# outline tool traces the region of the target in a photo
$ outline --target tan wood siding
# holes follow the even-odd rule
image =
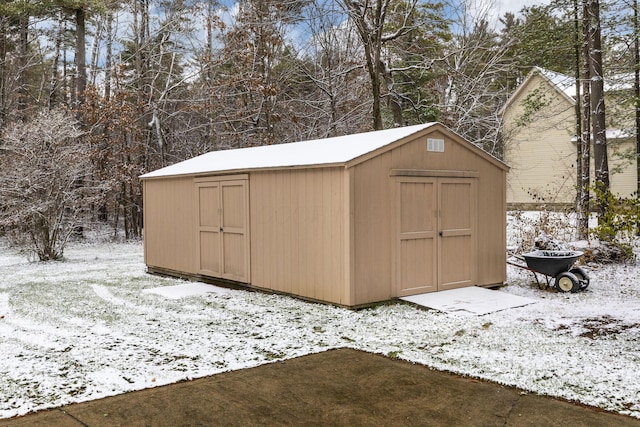
[[[405,143],[385,153],[372,158],[353,167],[353,197],[354,201],[353,240],[354,255],[353,260],[354,305],[391,298],[398,295],[396,283],[399,265],[396,257],[401,249],[396,239],[396,199],[393,192],[394,178],[404,172],[411,176],[426,176],[428,170],[439,171],[433,175],[443,178],[449,175],[454,177],[469,176],[476,177],[477,213],[471,216],[476,230],[472,252],[466,259],[455,261],[463,264],[471,275],[471,280],[460,280],[459,286],[468,285],[489,285],[502,284],[506,279],[506,214],[505,170],[484,159],[481,155],[469,149],[460,141],[455,141],[453,136],[439,132],[430,132],[428,137],[445,139],[445,149],[443,153],[427,152],[426,147],[426,135]],[[458,281],[457,277],[444,275],[443,280]],[[408,272],[405,274],[417,274],[421,272]],[[452,268],[460,268],[451,262]],[[407,254],[412,252],[406,247]]]
[[[354,304],[358,305],[376,301],[386,300],[393,297],[392,259],[393,255],[392,244],[393,233],[392,212],[394,204],[391,188],[392,184],[389,174],[392,153],[388,152],[370,159],[354,167],[352,194],[354,214],[353,221],[353,245],[354,255],[352,268],[354,269]]]
[[[251,175],[250,197],[252,241],[251,249],[252,271],[252,285],[280,292],[292,293],[308,298],[349,305],[345,282],[345,262],[347,255],[344,218],[345,203],[345,168],[333,168],[256,172]]]
[[[396,252],[396,295],[401,296],[451,289],[476,284],[477,257],[476,248],[477,217],[476,188],[476,180],[460,178],[397,177],[396,182],[396,219],[397,223]]]
[[[196,249],[196,204],[194,200],[193,181],[191,177],[150,180],[144,180],[144,229],[145,263],[151,267],[158,267],[170,270],[192,274],[197,274]]]
[[[196,239],[197,239],[198,267],[198,272],[205,275],[221,277],[222,272],[220,244],[221,240],[220,207],[220,182],[212,182],[210,183],[200,183],[196,185],[198,205],[198,227]]]
[[[355,172],[354,168],[350,168],[345,171],[345,177],[343,191],[343,202],[344,210],[343,214],[344,236],[345,239],[344,244],[345,249],[344,260],[344,291],[343,289],[344,299],[348,305],[356,305],[356,289],[357,289],[355,277],[356,272],[355,217]]]
[[[244,282],[250,282],[250,265],[249,258],[250,254],[249,205],[249,199],[248,180],[230,180],[221,182],[222,218],[222,240],[221,245],[223,272],[222,278]]]

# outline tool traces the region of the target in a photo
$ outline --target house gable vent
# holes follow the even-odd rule
[[[444,139],[428,138],[427,141],[427,151],[434,152],[444,152]]]

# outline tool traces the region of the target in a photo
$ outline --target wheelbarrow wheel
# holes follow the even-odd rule
[[[589,286],[590,280],[590,279],[588,275],[585,270],[579,267],[576,267],[572,269],[571,268],[570,273],[572,273],[577,277],[580,282],[580,287],[583,291],[585,289]]]
[[[580,282],[577,276],[570,272],[564,272],[557,275],[555,281],[555,285],[557,289],[563,292],[577,292],[580,288]]]

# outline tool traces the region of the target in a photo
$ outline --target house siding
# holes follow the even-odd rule
[[[608,159],[609,163],[611,191],[618,196],[627,197],[634,197],[637,190],[637,182],[636,178],[637,174],[636,163],[634,157],[636,150],[635,140],[630,139],[618,140],[608,141]]]
[[[510,207],[570,206],[575,204],[577,180],[576,174],[577,148],[574,140],[575,130],[575,107],[571,101],[539,74],[533,74],[504,111],[504,133],[508,142],[505,148],[505,162],[511,166],[507,181],[507,201]],[[611,189],[613,193],[625,197],[632,195],[636,188],[636,175],[635,164],[620,155],[622,153],[633,153],[635,149],[632,142],[628,140],[608,139],[608,149]],[[527,98],[541,101],[544,106],[533,114],[525,108]],[[624,126],[628,119],[622,116],[615,124],[610,116],[608,126]],[[592,183],[596,174],[592,156],[590,170]],[[620,116],[620,105],[613,104],[612,112]]]
[[[521,204],[542,203],[555,204],[574,203],[576,181],[575,175],[576,153],[575,143],[570,140],[575,133],[573,120],[574,114],[573,105],[540,76],[536,74],[529,84],[530,90],[524,90],[505,113],[505,134],[509,141],[505,149],[505,162],[511,166],[507,181],[507,199],[510,204]],[[532,94],[535,88],[543,88],[539,93],[543,95],[547,106],[534,113],[527,113],[524,102]],[[523,116],[527,116],[529,120],[523,123]]]

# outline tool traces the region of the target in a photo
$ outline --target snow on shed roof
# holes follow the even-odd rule
[[[320,165],[325,164],[342,164],[430,127],[436,123],[427,123],[419,125],[409,126],[329,138],[282,144],[216,151],[211,152],[144,174],[141,178],[150,178],[237,170]]]

